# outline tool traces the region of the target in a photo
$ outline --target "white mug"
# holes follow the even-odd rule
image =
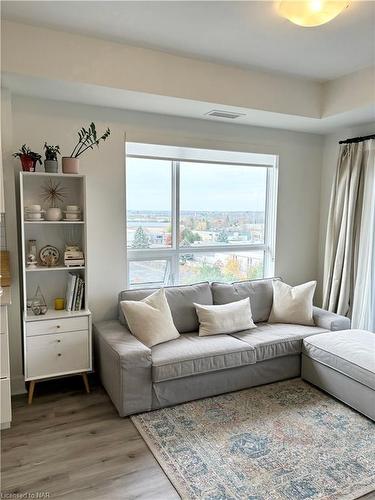
[[[30,205],[28,208],[29,211],[32,212],[40,212],[41,210],[41,205],[35,204],[34,205]]]

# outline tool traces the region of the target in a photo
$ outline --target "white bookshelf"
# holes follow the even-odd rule
[[[30,382],[29,393],[29,402],[31,402],[36,381],[74,374],[82,374],[86,389],[88,392],[87,373],[92,370],[92,350],[91,315],[88,304],[88,266],[86,208],[86,178],[82,175],[20,172],[20,211],[22,258],[23,323],[24,367],[25,380]],[[81,209],[81,221],[48,221],[44,220],[32,221],[25,220],[25,206],[39,204],[46,210],[47,205],[43,206],[42,188],[48,181],[48,177],[61,184],[65,191],[64,201],[60,203],[62,210],[67,205],[78,205]],[[54,310],[54,298],[65,298],[69,272],[75,274],[84,280],[84,297],[82,309],[78,311]],[[68,267],[64,265],[64,252],[66,244],[73,241],[80,245],[84,253],[85,261],[84,265],[76,267]],[[60,255],[59,264],[53,267],[45,267],[39,259],[39,250],[46,245],[51,245],[59,249]],[[47,314],[36,316],[26,305],[32,299],[39,285],[48,307]],[[36,240],[38,263],[36,267],[27,267],[28,240]]]

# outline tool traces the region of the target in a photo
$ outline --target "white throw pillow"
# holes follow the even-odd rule
[[[123,311],[131,332],[137,338],[149,348],[157,344],[178,338],[180,335],[174,324],[169,306],[166,298],[164,289],[160,289],[144,299],[139,301],[121,301],[121,307]]]
[[[273,304],[268,323],[285,323],[307,325],[315,325],[313,318],[313,298],[317,282],[313,281],[293,287],[286,284],[276,279],[273,283]]]
[[[242,300],[222,305],[204,305],[194,304],[198,317],[200,325],[199,330],[199,336],[204,336],[220,334],[228,334],[249,329],[256,328],[256,326],[253,321],[250,304],[250,299],[247,298]]]

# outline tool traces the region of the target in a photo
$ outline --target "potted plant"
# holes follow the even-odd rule
[[[54,146],[50,145],[49,145],[45,142],[44,146],[45,152],[45,158],[44,163],[45,171],[49,173],[56,173],[58,172],[58,168],[57,155],[60,154],[60,150],[59,145]]]
[[[13,154],[14,157],[19,157],[21,161],[22,170],[28,172],[35,172],[35,168],[37,161],[40,165],[42,164],[41,159],[41,155],[30,150],[32,149],[23,144],[19,151]]]
[[[79,139],[70,156],[62,158],[62,169],[63,173],[67,173],[74,174],[78,173],[79,169],[79,157],[86,151],[90,148],[91,150],[95,145],[99,148],[99,143],[101,140],[105,141],[110,134],[110,129],[108,128],[102,136],[98,137],[97,136],[96,128],[93,122],[89,126],[88,131],[83,127],[78,133]]]

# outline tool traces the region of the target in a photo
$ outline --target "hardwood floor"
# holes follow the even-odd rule
[[[82,381],[79,377],[74,379],[75,390],[61,390],[56,380],[52,393],[42,384],[37,384],[33,404],[27,406],[27,395],[13,398],[13,420],[11,428],[2,432],[2,475],[1,482],[3,497],[8,493],[48,493],[50,498],[68,498],[74,500],[116,499],[127,500],[135,499],[170,500],[180,499],[178,495],[129,419],[120,418],[105,392],[100,386],[93,387],[90,395],[80,390]]]
[[[129,419],[119,418],[116,411],[105,392],[100,386],[94,385],[90,394],[85,394],[80,377],[36,385],[33,405],[27,406],[27,395],[13,398],[13,420],[11,428],[2,432],[2,476],[1,480],[3,499],[9,493],[48,493],[50,498],[66,498],[74,500],[118,499],[173,500],[180,498]],[[362,497],[363,500],[375,500],[375,493]]]

